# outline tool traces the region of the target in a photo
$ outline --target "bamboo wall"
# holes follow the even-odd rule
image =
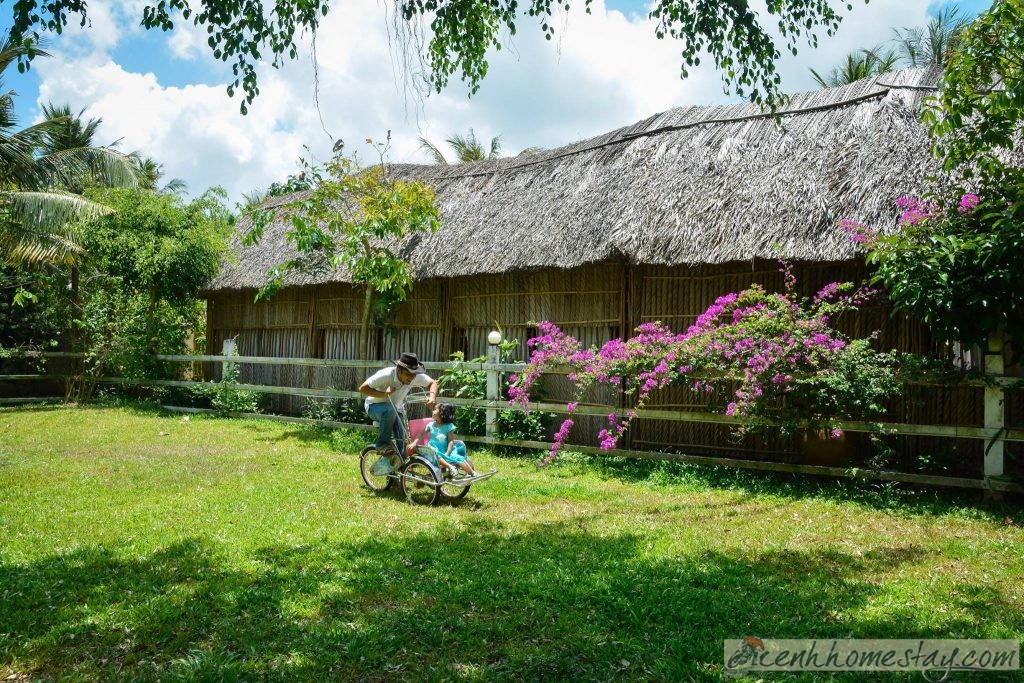
[[[525,341],[536,334],[535,321],[549,320],[590,346],[631,332],[640,323],[659,320],[675,330],[684,330],[719,296],[760,282],[769,292],[783,289],[782,276],[772,261],[717,266],[675,267],[629,267],[616,263],[590,265],[569,270],[547,270],[419,282],[411,296],[384,325],[372,329],[373,357],[386,363],[403,351],[415,351],[425,361],[444,361],[456,350],[471,358],[486,354],[488,332],[500,324],[507,338],[520,340],[518,361],[527,358]],[[208,327],[209,353],[218,353],[225,338],[236,337],[242,355],[354,359],[363,297],[350,285],[332,284],[282,290],[271,302],[253,304],[253,292],[216,293],[210,296]],[[794,443],[761,435],[736,441],[725,427],[708,424],[641,421],[627,435],[633,448],[673,448],[693,453],[742,453],[744,457],[783,460],[792,458]],[[982,390],[915,387],[892,406],[892,420],[926,424],[982,425]],[[845,332],[862,337],[879,330],[879,347],[928,354],[935,350],[926,329],[902,316],[892,317],[883,301],[833,322]],[[914,472],[919,455],[932,454],[948,474],[981,475],[981,441],[902,436],[897,444],[901,469]],[[353,369],[242,366],[242,381],[289,386],[353,388],[364,379]],[[810,296],[829,281],[863,281],[867,272],[861,263],[797,264],[796,272],[801,293]],[[650,407],[705,408],[709,398],[678,387],[660,394]],[[544,382],[545,398],[562,401],[572,396],[565,380],[552,376]],[[599,419],[577,421],[572,441],[594,443]],[[300,413],[305,399],[275,396],[273,409]],[[596,393],[586,399],[597,402],[615,402],[615,395]]]

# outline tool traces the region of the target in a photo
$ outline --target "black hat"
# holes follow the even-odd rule
[[[411,372],[416,373],[424,369],[420,363],[416,354],[409,352],[403,352],[398,360],[394,361],[395,365]]]

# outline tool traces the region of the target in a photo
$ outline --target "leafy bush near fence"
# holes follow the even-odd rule
[[[211,408],[223,415],[234,413],[260,413],[261,393],[238,389],[231,386],[239,382],[240,372],[240,365],[236,363],[226,363],[220,381],[193,387],[193,391],[196,396],[209,400]]]
[[[482,364],[487,362],[487,358],[482,356],[467,360],[462,352],[456,352],[450,355],[452,366],[438,379],[441,397],[482,400],[486,398],[487,371],[467,369],[466,364]],[[499,438],[511,440],[534,441],[546,439],[551,416],[542,412],[526,413],[519,410],[503,410],[498,412],[497,425]],[[457,424],[461,434],[472,436],[481,436],[485,434],[486,422],[486,409],[457,406]],[[502,342],[499,351],[500,362],[512,362],[512,355],[518,346],[518,340]],[[508,386],[507,377],[502,377],[501,393],[505,396]]]
[[[372,420],[368,416],[361,400],[353,398],[319,399],[312,398],[307,401],[303,411],[303,416],[309,419],[338,422],[353,424],[372,424]]]
[[[76,399],[89,399],[98,377],[113,376],[140,379],[173,377],[181,365],[155,361],[153,355],[187,353],[190,339],[201,348],[205,325],[205,307],[196,294],[218,272],[230,230],[231,216],[224,204],[224,190],[211,190],[188,204],[175,195],[163,195],[143,190],[96,190],[89,196],[113,208],[115,212],[83,226],[83,246],[87,257],[81,265],[80,287],[73,305],[72,321],[76,349],[84,352],[83,374],[74,382]],[[220,390],[216,403],[226,407],[247,407],[248,399],[236,405],[233,395]]]

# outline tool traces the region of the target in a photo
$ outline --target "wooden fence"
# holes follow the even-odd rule
[[[986,442],[982,479],[902,472],[822,466],[629,449],[602,450],[598,448],[575,444],[568,446],[574,451],[782,472],[904,482],[937,486],[979,489],[996,495],[1002,492],[1024,493],[1024,485],[1004,478],[1006,444],[1024,442],[1024,429],[1007,427],[1006,412],[1007,390],[1019,387],[1020,379],[995,376],[983,380],[963,381],[948,386],[985,388],[984,424],[979,426],[844,422],[837,425],[843,430],[853,432],[874,432],[880,428],[887,434],[982,440]],[[502,364],[497,362],[497,347],[492,347],[488,362],[483,364],[463,363],[461,369],[487,372],[487,395],[485,399],[444,398],[457,406],[484,409],[486,416],[486,434],[478,437],[466,436],[465,441],[537,449],[549,449],[548,442],[507,440],[498,437],[497,420],[499,411],[513,406],[500,395],[501,374],[522,371],[523,364]],[[155,387],[183,387],[216,386],[253,392],[323,399],[362,399],[359,391],[322,388],[180,380],[137,380],[103,376],[96,381],[106,384]],[[382,361],[219,355],[157,355],[154,359],[166,362],[195,363],[224,363],[320,368],[379,369]],[[711,412],[653,409],[636,410],[636,419],[727,425],[738,425],[742,420]],[[342,423],[280,415],[246,414],[245,417],[338,427],[373,429],[365,424]],[[70,377],[66,374],[21,374],[0,375],[0,381],[54,380]],[[575,411],[576,415],[605,416],[617,406],[598,404],[580,404]],[[565,403],[541,402],[529,404],[530,410],[566,414],[568,409]],[[989,369],[999,372],[1002,360],[1001,349],[992,347]],[[81,358],[81,354],[29,352],[28,357]],[[60,397],[19,398],[1,399],[0,404],[55,400]],[[449,370],[454,364],[446,362],[424,362],[428,370]],[[185,412],[213,412],[206,409],[166,406],[169,410]],[[935,385],[926,381],[914,384]]]

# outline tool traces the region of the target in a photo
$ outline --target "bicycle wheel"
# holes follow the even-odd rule
[[[377,492],[385,491],[395,485],[396,476],[394,473],[374,474],[373,467],[381,457],[375,445],[369,445],[362,450],[360,454],[360,471],[363,481],[370,490]]]
[[[441,493],[446,499],[454,501],[462,499],[468,494],[471,484],[459,484],[460,478],[452,478],[449,474],[443,475],[444,482],[441,487]]]
[[[412,503],[424,505],[433,505],[440,497],[440,486],[442,479],[439,471],[423,458],[419,456],[413,456],[402,470],[400,475],[403,491],[407,499]]]

